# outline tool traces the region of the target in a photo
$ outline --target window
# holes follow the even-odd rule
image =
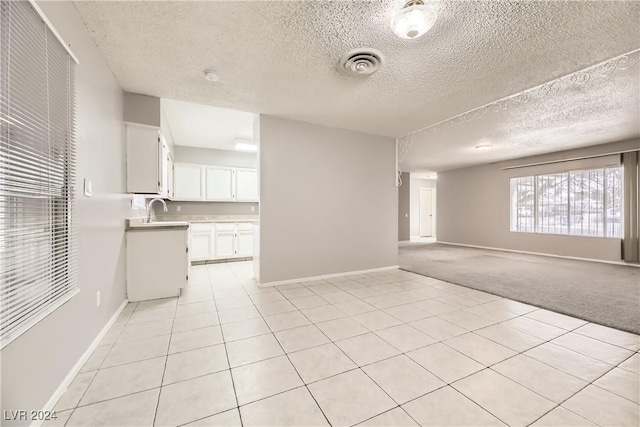
[[[534,177],[522,177],[511,179],[512,197],[512,212],[511,216],[512,222],[511,229],[523,232],[535,232],[535,216],[534,212],[535,208],[535,181]]]
[[[0,6],[0,290],[0,342],[3,347],[67,300],[77,292],[74,263],[75,253],[74,235],[72,231],[72,189],[75,167],[74,105],[74,62],[67,50],[29,2],[3,2]]]
[[[568,173],[559,174],[543,175],[536,177],[537,201],[537,224],[536,231],[540,233],[567,234],[568,230]]]
[[[511,231],[602,237],[621,237],[622,233],[621,220],[622,206],[622,169],[619,165],[611,167],[515,178],[511,178]]]

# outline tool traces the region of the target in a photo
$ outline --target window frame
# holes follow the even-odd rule
[[[55,29],[34,0],[23,2],[3,2],[1,14],[3,38],[0,60],[3,72],[0,117],[2,121],[2,145],[0,159],[12,161],[0,164],[0,208],[3,216],[0,220],[1,254],[3,303],[0,330],[0,348],[6,347],[80,292],[77,277],[77,243],[74,206],[76,169],[76,66],[79,61]],[[27,55],[33,55],[35,64],[43,67],[45,77],[35,79],[47,86],[46,94],[31,98],[26,102],[25,80],[11,66],[13,61],[23,64]],[[20,44],[29,37],[33,47],[43,46],[43,53],[39,49],[19,51],[13,56],[14,43]],[[24,254],[27,249],[45,250],[45,258]],[[12,116],[16,110],[20,118],[30,115],[26,122]],[[34,206],[44,212],[34,217]],[[30,126],[39,125],[38,132],[31,132]],[[40,114],[42,105],[46,105],[46,115]]]
[[[609,239],[621,239],[624,231],[622,227],[619,236],[610,236],[607,218],[607,207],[609,202],[608,197],[609,193],[607,185],[607,170],[617,168],[621,170],[621,176],[623,176],[623,165],[619,163],[617,164],[608,164],[601,166],[594,166],[556,171],[550,171],[546,173],[540,173],[532,175],[519,175],[509,177],[509,209],[510,215],[509,228],[509,232],[514,233],[533,234],[557,236]],[[592,171],[597,170],[602,171],[604,179],[603,184],[603,235],[571,234],[571,174],[577,172]],[[539,231],[539,217],[538,212],[539,208],[538,185],[538,180],[540,176],[567,174],[567,233],[545,232]],[[534,222],[533,231],[526,231],[517,230],[514,226],[517,222],[517,215],[514,219],[513,188],[513,181],[518,179],[533,178],[534,200]],[[621,196],[624,194],[624,180],[621,178],[619,189]],[[624,212],[624,197],[620,197],[621,212]],[[623,223],[623,218],[621,217],[621,228]]]

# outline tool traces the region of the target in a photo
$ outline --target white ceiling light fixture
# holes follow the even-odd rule
[[[406,39],[414,39],[420,37],[431,29],[437,18],[437,14],[433,6],[424,4],[423,0],[409,0],[402,9],[397,12],[391,22],[391,27],[395,34],[400,37]]]
[[[257,144],[250,140],[246,139],[235,138],[234,141],[234,146],[236,150],[240,151],[257,152]]]
[[[215,82],[219,81],[219,75],[216,71],[208,69],[210,70],[204,70],[204,76],[207,81],[211,82]]]

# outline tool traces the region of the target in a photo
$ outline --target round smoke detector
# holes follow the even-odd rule
[[[375,49],[367,48],[356,49],[349,52],[342,57],[339,62],[338,65],[339,70],[349,75],[359,77],[365,77],[379,70],[384,60],[381,52]]]

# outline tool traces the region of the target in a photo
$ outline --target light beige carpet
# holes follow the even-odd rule
[[[435,243],[422,245],[404,245],[399,248],[400,268],[405,270],[483,291],[607,326],[640,334],[640,267],[608,264],[454,246]]]

